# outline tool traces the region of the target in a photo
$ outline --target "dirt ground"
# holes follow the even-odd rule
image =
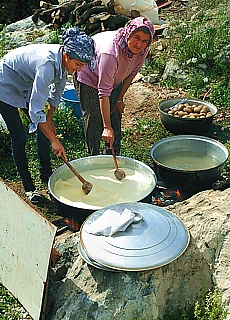
[[[181,89],[164,88],[158,84],[150,84],[142,82],[134,82],[130,87],[127,92],[124,98],[125,104],[125,108],[124,113],[122,117],[122,128],[134,127],[133,126],[138,118],[149,117],[160,117],[158,109],[158,103],[162,100],[187,97],[187,93]],[[230,110],[222,108],[222,109],[217,111],[217,113],[214,118],[214,122],[230,121]]]
[[[158,107],[159,101],[172,98],[184,97],[185,93],[182,89],[178,90],[164,88],[157,84],[149,84],[142,82],[134,82],[130,87],[127,92],[124,98],[125,104],[125,108],[124,113],[122,117],[122,127],[125,128],[132,127],[135,123],[138,118],[149,117],[154,117],[159,116]]]

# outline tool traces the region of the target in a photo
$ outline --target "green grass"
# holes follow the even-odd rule
[[[205,97],[219,108],[223,107],[230,108],[230,75],[229,71],[230,65],[229,55],[227,47],[230,42],[230,35],[229,31],[230,25],[230,6],[228,0],[219,1],[203,1],[199,0],[195,2],[197,7],[193,6],[193,10],[189,10],[184,12],[182,17],[178,18],[169,15],[167,19],[170,23],[170,28],[167,28],[167,37],[164,38],[154,43],[151,48],[151,54],[142,71],[145,75],[151,72],[159,74],[159,78],[161,77],[165,68],[167,62],[173,57],[181,70],[187,77],[186,81],[176,83],[170,79],[165,81],[161,80],[162,84],[176,87],[180,86],[187,91],[189,96],[201,99]]]
[[[122,142],[121,151],[122,155],[127,157],[134,158],[147,164],[150,164],[152,161],[150,154],[150,150],[152,145],[156,142],[170,135],[165,129],[158,118],[152,118],[146,117],[141,119],[137,119],[135,126],[124,130],[122,136]]]
[[[22,307],[17,301],[4,287],[0,285],[0,320],[15,320],[22,319],[22,317],[21,317],[23,313],[25,314],[27,313],[23,312],[23,308]],[[24,319],[28,319],[27,317],[25,318],[24,316]]]

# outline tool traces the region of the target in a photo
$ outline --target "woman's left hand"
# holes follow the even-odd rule
[[[122,117],[122,113],[124,113],[125,103],[120,101],[121,102],[116,102],[112,110],[113,113],[116,109],[119,111],[121,117]]]

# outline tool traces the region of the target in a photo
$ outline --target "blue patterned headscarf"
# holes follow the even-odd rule
[[[153,39],[154,33],[154,29],[153,25],[147,18],[143,17],[138,17],[128,22],[126,26],[118,29],[114,40],[121,48],[125,54],[126,55],[131,58],[133,57],[133,53],[129,50],[128,45],[128,40],[133,32],[137,29],[141,27],[145,27],[149,30],[150,36],[150,40],[147,46],[140,54],[142,57],[145,53],[145,52],[149,50],[149,47]]]
[[[64,51],[72,58],[89,64],[89,69],[93,71],[95,67],[96,63],[96,57],[95,53],[94,40],[78,27],[73,27],[64,31],[62,35],[62,40],[64,48]]]

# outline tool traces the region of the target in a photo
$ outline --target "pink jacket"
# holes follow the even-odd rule
[[[93,72],[89,70],[88,66],[84,66],[78,74],[78,81],[83,83],[98,90],[98,94],[99,98],[105,96],[109,96],[114,88],[126,78],[130,75],[133,79],[141,68],[147,55],[147,51],[144,56],[136,55],[130,58],[124,55],[119,45],[115,44],[113,40],[117,31],[108,31],[99,33],[92,37],[94,40],[96,45],[97,59],[97,64],[95,69]]]

